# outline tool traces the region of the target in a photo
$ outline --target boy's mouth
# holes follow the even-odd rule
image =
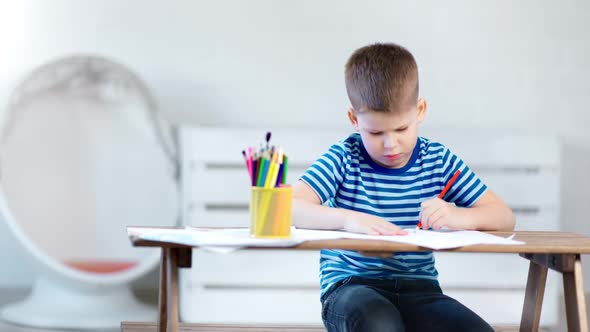
[[[392,154],[384,155],[385,158],[389,160],[394,160],[398,159],[402,156],[401,152],[400,154]]]

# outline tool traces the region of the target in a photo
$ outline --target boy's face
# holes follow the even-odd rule
[[[418,131],[418,126],[424,119],[426,111],[426,102],[423,98],[419,98],[417,105],[398,112],[385,112],[365,111],[361,113],[356,112],[352,109],[348,111],[348,116],[353,126],[360,134],[365,148],[372,159],[379,165],[388,168],[400,168],[406,165],[410,159],[417,141]]]

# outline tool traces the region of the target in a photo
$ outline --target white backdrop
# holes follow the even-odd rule
[[[348,105],[343,82],[343,65],[353,49],[378,41],[398,42],[411,50],[418,61],[422,94],[430,104],[425,127],[496,128],[541,132],[563,137],[562,229],[590,235],[585,208],[590,197],[590,132],[584,128],[590,119],[588,108],[590,100],[590,3],[586,1],[418,1],[283,1],[261,0],[177,1],[113,0],[93,1],[57,0],[0,1],[0,110],[4,110],[10,92],[33,68],[62,56],[80,53],[103,55],[128,66],[142,77],[151,88],[167,117],[173,122],[209,125],[237,125],[263,127],[308,126],[345,127],[347,123],[345,112]],[[33,270],[4,224],[0,222],[0,266],[11,266],[0,273],[0,288],[30,286]],[[590,285],[590,268],[585,266],[586,285]]]

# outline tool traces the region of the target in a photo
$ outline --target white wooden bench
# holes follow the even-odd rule
[[[240,251],[226,255],[194,250],[193,255],[193,268],[180,270],[180,317],[183,322],[209,324],[284,324],[305,327],[321,325],[319,294],[319,253],[304,251]],[[533,134],[464,131],[424,130],[421,135],[440,141],[456,153],[501,197],[511,206],[516,214],[518,230],[559,230],[559,198],[560,148],[557,138]],[[182,215],[184,225],[211,227],[247,227],[249,223],[248,207],[249,187],[247,174],[241,151],[245,146],[256,145],[262,141],[267,130],[228,128],[182,127],[179,133],[182,158]],[[528,264],[523,264],[522,259],[515,255],[491,254],[453,254],[436,253],[442,289],[471,308],[492,324],[502,326],[518,325],[521,317]],[[282,145],[289,155],[289,183],[294,183],[313,161],[333,144],[350,133],[340,130],[316,129],[273,129],[271,144]],[[561,286],[551,271],[545,291],[541,326],[551,326],[557,324],[559,290]]]

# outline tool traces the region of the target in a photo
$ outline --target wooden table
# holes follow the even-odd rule
[[[573,233],[563,232],[540,232],[518,231],[513,239],[523,241],[525,245],[476,245],[447,250],[442,250],[448,252],[511,253],[517,254],[530,261],[525,297],[521,320],[520,331],[538,331],[548,267],[561,273],[563,277],[565,304],[568,331],[588,331],[588,324],[580,254],[590,254],[590,238]],[[153,329],[162,332],[176,332],[182,330],[191,331],[179,322],[178,293],[178,268],[190,268],[191,264],[193,247],[166,242],[146,241],[131,237],[132,246],[143,247],[162,247],[159,296],[159,321]],[[431,249],[409,244],[371,240],[347,239],[327,240],[308,241],[294,247],[284,248],[250,248],[254,249],[312,250],[329,249],[343,249],[363,251],[371,255],[381,255],[401,251],[432,251]],[[291,331],[315,331],[318,329],[299,327],[285,328],[280,330]],[[514,233],[490,232],[490,234],[506,237]],[[207,330],[233,331],[217,326]],[[126,331],[134,330],[130,324]],[[266,331],[276,331],[270,327]],[[150,324],[139,325],[144,328]],[[248,329],[239,329],[245,331],[255,331]]]

